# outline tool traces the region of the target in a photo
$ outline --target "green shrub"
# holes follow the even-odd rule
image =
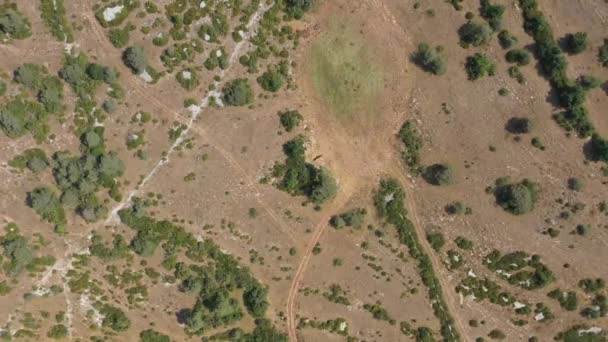
[[[164,334],[163,334],[151,329],[146,329],[148,330],[141,331],[139,335],[140,339],[140,342],[171,342],[171,341],[170,337]]]
[[[507,131],[513,134],[526,134],[530,133],[532,129],[532,125],[531,121],[527,118],[523,117],[511,117],[507,122],[505,128]]]
[[[226,83],[222,90],[222,99],[225,104],[231,106],[243,106],[249,104],[253,101],[254,94],[248,80],[240,78],[241,79],[235,79]]]
[[[271,92],[276,92],[282,87],[285,82],[285,77],[277,70],[270,69],[264,73],[256,80],[264,90]]]
[[[452,169],[449,165],[445,164],[433,164],[433,165],[426,167],[423,174],[423,178],[430,184],[438,186],[442,186],[449,185],[454,183],[454,177]]]
[[[438,75],[443,75],[446,71],[446,60],[439,47],[432,48],[427,45],[423,43],[418,45],[418,49],[412,56],[413,61],[424,70],[433,74]]]
[[[581,75],[577,80],[579,85],[585,90],[591,90],[597,88],[601,86],[602,82],[601,80],[595,77],[588,75]]]
[[[603,67],[608,67],[608,39],[605,39],[603,45],[599,47],[598,52],[598,59],[601,65],[605,66]]]
[[[591,293],[599,291],[605,288],[605,283],[604,279],[600,278],[593,279],[587,278],[579,281],[578,285],[587,293]]]
[[[578,300],[575,292],[571,291],[565,292],[558,288],[546,294],[551,298],[557,300],[562,308],[568,311],[573,311],[577,309],[578,305]]]
[[[185,89],[189,91],[195,89],[199,84],[199,80],[198,75],[194,69],[190,68],[182,70],[181,72],[176,73],[176,78],[179,84]]]
[[[147,56],[144,49],[140,47],[135,46],[134,48],[133,46],[126,49],[123,54],[123,60],[126,66],[130,68],[134,73],[139,74],[145,71],[148,65]]]
[[[416,128],[413,122],[408,120],[404,123],[399,131],[398,136],[404,146],[404,150],[402,153],[402,157],[406,164],[412,172],[416,173],[420,172],[420,151],[423,145],[422,136]]]
[[[606,338],[602,332],[596,332],[588,326],[584,324],[578,324],[572,326],[566,330],[559,332],[553,339],[557,341],[572,342],[606,342]]]
[[[518,41],[516,37],[512,35],[509,31],[505,30],[502,30],[498,35],[499,43],[503,49],[509,49],[513,47],[517,42]]]
[[[287,132],[290,132],[299,125],[303,118],[301,114],[296,110],[288,110],[290,111],[279,112],[280,122]]]
[[[467,250],[471,250],[473,247],[473,242],[461,236],[458,236],[454,241],[457,246],[462,249]]]
[[[497,329],[493,329],[487,336],[493,339],[502,340],[506,338],[506,336],[502,331]]]
[[[285,10],[288,15],[296,19],[301,19],[306,12],[310,10],[315,2],[315,0],[285,0]]]
[[[591,159],[595,161],[599,161],[608,162],[608,141],[604,139],[597,134],[594,134],[591,139],[588,145],[589,154]]]
[[[131,324],[130,320],[124,312],[124,311],[119,308],[106,304],[105,304],[99,309],[99,313],[103,315],[102,327],[107,327],[117,332],[125,331],[129,328]]]
[[[498,184],[494,192],[497,204],[507,211],[515,215],[522,215],[532,210],[537,200],[538,185],[527,179],[525,179],[518,183]]]
[[[581,179],[574,177],[570,177],[567,182],[568,186],[569,189],[575,191],[580,191],[583,189],[584,185],[584,184]]]
[[[65,325],[61,324],[57,324],[57,325],[52,326],[50,330],[47,333],[47,337],[54,339],[62,339],[68,336],[68,329]]]
[[[49,76],[45,67],[38,65],[28,63],[17,68],[14,73],[14,77],[15,81],[23,85],[34,93],[40,103],[44,106],[46,111],[50,113],[57,113],[64,109],[63,102],[63,85],[57,76]]]
[[[339,215],[335,215],[331,217],[330,221],[330,225],[336,229],[340,229],[344,227],[349,227],[360,228],[364,221],[365,217],[367,213],[366,209],[362,208],[357,208],[345,213]]]
[[[435,232],[433,233],[428,233],[426,237],[428,242],[435,251],[440,252],[441,248],[445,245],[445,239],[441,233],[439,232]]]
[[[465,68],[467,72],[469,80],[476,80],[487,75],[492,77],[495,73],[495,65],[487,55],[479,53],[476,53],[475,55],[467,57]]]
[[[5,3],[0,6],[0,28],[1,38],[6,39],[18,39],[20,40],[28,38],[32,35],[31,29],[31,25],[27,17],[22,14],[18,9],[16,4],[12,3]]]
[[[492,29],[484,22],[479,23],[473,21],[469,21],[463,25],[459,28],[458,33],[460,38],[460,42],[464,47],[468,47],[469,45],[476,46],[480,46],[486,43],[489,39],[492,33]]]
[[[483,18],[487,20],[491,28],[495,31],[501,30],[502,22],[502,17],[505,10],[505,6],[501,5],[497,5],[491,4],[489,0],[480,0],[480,14]]]
[[[588,44],[588,40],[587,33],[583,32],[579,32],[572,34],[567,34],[564,39],[564,42],[566,50],[567,51],[572,54],[578,54],[582,52],[587,48]]]
[[[60,41],[70,43],[74,41],[71,25],[67,19],[63,0],[41,0],[40,6],[41,12],[41,16],[45,23],[49,28],[53,36],[55,36]]]
[[[49,166],[49,161],[47,157],[45,152],[40,149],[34,148],[26,150],[19,155],[15,157],[10,161],[8,163],[9,166],[17,168],[21,170],[27,168],[34,173],[39,173],[45,170]]]
[[[27,194],[27,204],[39,215],[45,220],[54,225],[57,231],[62,231],[66,223],[66,219],[64,210],[61,206],[56,194],[50,189],[46,187],[38,187]]]
[[[515,49],[508,51],[505,56],[507,62],[511,63],[515,63],[519,66],[524,66],[530,63],[531,59],[531,58],[530,54],[526,51],[522,49]]]
[[[125,47],[128,43],[130,34],[129,33],[129,29],[126,27],[122,29],[118,28],[114,28],[110,29],[108,34],[109,36],[110,41],[115,48],[121,48]]]

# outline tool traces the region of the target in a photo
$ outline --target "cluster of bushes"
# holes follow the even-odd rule
[[[523,179],[521,182],[513,183],[507,178],[499,178],[496,182],[496,186],[494,190],[494,194],[496,199],[496,203],[509,213],[516,215],[522,215],[532,210],[538,198],[538,193],[539,189],[537,184],[527,179]]]
[[[398,182],[393,179],[385,179],[380,182],[380,188],[374,196],[374,202],[379,216],[396,227],[400,242],[408,247],[410,255],[417,260],[417,265],[420,276],[424,285],[428,288],[430,301],[435,315],[439,320],[441,327],[440,331],[444,341],[459,341],[460,337],[453,325],[453,321],[443,297],[441,285],[434,272],[429,256],[425,254],[418,237],[414,226],[407,216],[407,211],[404,204],[405,194]]]
[[[381,306],[379,302],[375,304],[371,304],[365,303],[363,306],[364,309],[371,313],[374,319],[386,321],[393,325],[395,324],[395,320],[391,317],[386,309]]]
[[[32,64],[27,63],[17,68],[14,72],[14,77],[15,81],[22,85],[32,92],[48,113],[57,113],[63,110],[63,85],[58,77],[48,75],[46,68],[40,65]]]
[[[67,222],[64,209],[63,208],[56,193],[48,187],[39,187],[34,189],[27,194],[27,203],[41,218],[54,225],[55,232],[61,232],[65,231],[65,226]]]
[[[519,286],[525,289],[531,290],[543,288],[555,279],[553,272],[545,265],[540,260],[540,256],[536,255],[529,256],[526,252],[518,251],[502,255],[498,250],[494,250],[484,258],[484,263],[489,269],[494,271],[511,284]],[[510,273],[509,277],[505,273]],[[525,268],[531,268],[531,271]]]
[[[8,2],[0,5],[0,31],[2,39],[17,39],[21,40],[30,37],[32,34],[31,29],[31,25],[27,17],[19,11],[16,4]]]
[[[152,329],[146,329],[148,330],[141,331],[139,335],[140,339],[140,342],[171,342],[171,341],[170,337],[164,334],[158,332]]]
[[[121,29],[122,28],[114,28],[110,29],[108,33],[109,39],[113,46],[117,48],[122,48],[127,45],[130,37],[130,29],[131,27],[127,25],[127,26]]]
[[[496,282],[484,277],[483,279],[475,277],[469,276],[460,282],[460,283],[456,288],[456,292],[460,293],[465,296],[473,295],[477,301],[489,300],[491,303],[502,306],[510,306],[517,300],[508,292],[503,290]]]
[[[413,61],[424,70],[430,73],[437,75],[441,75],[445,73],[447,68],[446,65],[446,56],[442,53],[443,49],[439,46],[432,48],[428,45],[423,43],[418,45],[418,49],[412,56]]]
[[[323,296],[328,300],[334,303],[345,305],[350,305],[350,302],[346,296],[346,291],[342,289],[339,285],[335,284],[332,284],[329,288],[329,292],[327,292],[323,293]]]
[[[209,56],[204,63],[205,68],[210,71],[216,69],[218,66],[221,70],[225,70],[229,65],[229,58],[225,51],[223,47],[221,47],[210,51]],[[177,50],[179,55],[180,51],[181,50]]]
[[[435,251],[440,252],[441,248],[445,245],[445,239],[442,233],[438,232],[433,232],[431,233],[427,233],[426,238],[430,245]]]
[[[273,173],[273,176],[281,179],[278,185],[279,188],[293,195],[306,195],[314,204],[319,205],[335,197],[338,188],[335,180],[328,170],[323,167],[317,168],[313,164],[306,162],[305,155],[306,150],[303,137],[299,136],[283,145],[283,150],[287,157],[285,164],[275,165]]]
[[[105,261],[115,260],[123,258],[127,256],[129,251],[129,245],[122,235],[115,235],[111,247],[105,244],[102,237],[93,231],[91,239],[91,244],[89,248],[91,255],[95,256]]]
[[[112,306],[108,304],[102,304],[97,306],[100,314],[103,315],[102,326],[109,328],[117,332],[121,332],[126,330],[131,326],[131,321],[122,309]]]
[[[65,12],[64,0],[41,0],[40,4],[41,16],[45,23],[49,28],[53,36],[55,36],[59,41],[70,43],[74,40],[72,29]]]
[[[257,79],[257,81],[260,85],[265,91],[273,92],[277,92],[283,85],[288,77],[289,69],[287,62],[282,62],[277,66],[272,66]]]
[[[305,318],[301,318],[298,324],[297,329],[309,328],[307,327],[316,329],[323,330],[340,335],[347,336],[348,334],[348,328],[346,320],[342,318],[330,319],[323,321],[319,321],[311,319]]]
[[[340,229],[345,227],[349,227],[360,228],[364,221],[367,211],[365,208],[357,208],[342,214],[332,216],[330,220],[330,225],[336,229]]]
[[[132,207],[121,210],[119,214],[122,222],[136,231],[136,234],[130,243],[130,248],[136,253],[143,256],[150,256],[154,254],[158,246],[162,245],[164,252],[163,265],[168,269],[174,271],[174,275],[181,283],[180,287],[182,291],[196,293],[197,301],[193,308],[184,310],[186,318],[186,329],[188,333],[200,335],[211,329],[227,325],[241,319],[243,315],[239,302],[231,296],[240,288],[243,293],[243,302],[249,314],[256,318],[263,318],[268,305],[266,288],[255,279],[247,267],[242,267],[234,256],[223,253],[217,245],[210,240],[199,241],[192,234],[168,221],[157,221],[146,215],[140,200],[135,199]],[[260,321],[257,327],[271,335],[275,335],[275,329]],[[191,264],[176,261],[179,251],[185,252],[185,256],[197,264]],[[254,330],[254,335],[263,332]],[[202,262],[206,266],[200,266]]]
[[[289,111],[280,112],[278,113],[280,120],[280,122],[284,129],[288,132],[290,132],[298,126],[303,119],[302,115],[296,110],[287,110]]]
[[[599,291],[605,288],[605,283],[604,279],[600,278],[593,279],[589,278],[585,278],[585,279],[580,280],[578,284],[586,293],[591,293]]]
[[[586,307],[580,312],[582,316],[591,319],[596,319],[604,317],[608,314],[608,298],[604,295],[600,294],[596,294],[592,300],[590,307]]]
[[[538,5],[536,0],[520,0],[520,7],[522,8],[524,19],[524,27],[527,33],[531,35],[536,43],[535,54],[539,62],[543,74],[547,77],[556,93],[561,105],[566,110],[555,116],[556,121],[565,129],[569,131],[574,129],[580,137],[586,137],[592,134],[594,130],[593,126],[588,117],[588,112],[584,105],[586,93],[584,89],[568,78],[566,73],[567,63],[565,58],[560,48],[553,35],[552,30],[543,13],[539,10]]]
[[[10,222],[5,228],[6,234],[0,237],[0,246],[2,246],[4,259],[2,265],[2,269],[9,277],[17,277],[22,271],[27,270],[30,272],[41,272],[46,267],[55,264],[55,258],[51,256],[36,257],[34,253],[33,248],[29,246],[27,238],[21,235],[16,224]]]
[[[235,79],[226,83],[222,90],[222,99],[225,104],[231,106],[242,106],[247,105],[253,102],[254,94],[248,79],[241,78]]]
[[[556,288],[548,293],[547,296],[550,298],[557,300],[562,308],[568,311],[573,311],[577,309],[578,304],[578,300],[575,291],[566,291],[568,292],[563,291],[559,288]]]
[[[8,162],[9,166],[22,170],[28,168],[32,172],[36,174],[41,172],[45,170],[49,165],[49,161],[46,154],[43,150],[36,148],[28,149],[24,151],[19,155],[18,155]]]
[[[601,330],[598,332],[588,326],[584,324],[576,324],[565,330],[558,333],[554,338],[555,341],[574,342],[605,342],[606,338]]]
[[[96,88],[103,82],[110,86],[112,90],[108,93],[112,98],[120,99],[124,96],[124,92],[118,81],[118,76],[116,72],[113,68],[94,63],[89,63],[88,58],[85,54],[81,53],[76,56],[66,54],[63,66],[59,73],[60,77],[69,84],[78,98],[76,105],[77,115],[75,119],[75,123],[77,127],[77,133],[80,134],[93,127],[96,121],[102,121],[97,109],[97,104],[95,100]]]
[[[477,53],[472,56],[467,57],[465,65],[465,69],[468,75],[468,80],[476,80],[487,75],[488,76],[493,76],[495,73],[496,66],[488,56],[481,53]]]
[[[402,157],[406,164],[410,169],[410,171],[416,174],[422,172],[422,167],[420,164],[420,152],[423,145],[422,136],[416,128],[413,122],[408,120],[402,126],[398,133],[398,137],[404,145],[404,149],[402,153]]]
[[[489,24],[491,28],[495,31],[500,30],[502,25],[502,17],[505,11],[505,6],[501,5],[497,5],[490,3],[490,0],[480,0],[480,14]]]

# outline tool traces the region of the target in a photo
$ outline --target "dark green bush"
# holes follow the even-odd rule
[[[123,60],[126,66],[130,68],[134,73],[139,74],[145,71],[148,65],[147,55],[144,49],[136,46],[133,46],[126,49],[123,54]]]
[[[502,30],[498,35],[499,42],[502,48],[505,49],[509,49],[513,47],[517,42],[517,38],[510,33],[510,32],[506,30]]]
[[[459,28],[458,33],[460,38],[460,42],[464,47],[468,47],[469,45],[476,46],[480,46],[486,43],[489,39],[492,33],[492,28],[484,22],[479,22],[469,21],[463,25]]]
[[[39,173],[45,170],[49,166],[49,161],[44,151],[40,149],[35,148],[26,150],[19,155],[15,157],[10,161],[8,163],[9,166],[17,168],[21,170],[27,167],[28,169],[34,173]]]
[[[491,4],[489,0],[480,0],[480,15],[485,19],[486,19],[494,31],[500,30],[502,25],[502,17],[505,10],[505,6],[499,5]]]
[[[435,251],[440,252],[441,248],[445,245],[445,239],[441,233],[439,232],[434,232],[432,233],[428,233],[426,237],[428,242]]]
[[[399,131],[398,136],[404,146],[404,150],[402,154],[403,159],[412,172],[418,173],[420,168],[420,150],[422,149],[423,143],[421,135],[415,127],[413,122],[408,120],[404,123]]]
[[[583,32],[579,32],[572,34],[567,34],[564,39],[564,42],[566,50],[567,51],[572,54],[578,54],[582,52],[587,48],[588,44],[588,40],[587,33]]]
[[[248,80],[240,78],[242,79],[237,79],[227,82],[222,91],[223,94],[222,99],[225,104],[231,106],[243,106],[249,104],[253,101],[254,94]]]
[[[277,70],[269,69],[260,76],[257,81],[264,90],[271,92],[276,92],[282,87],[285,82],[285,77]]]
[[[526,51],[522,49],[515,49],[508,51],[505,56],[507,62],[512,63],[516,63],[520,66],[524,66],[530,63],[531,59],[531,58],[530,54]]]
[[[599,47],[598,52],[598,59],[601,64],[605,67],[608,67],[608,39],[605,39],[603,45]]]
[[[151,329],[146,329],[148,330],[141,331],[139,335],[140,339],[140,342],[171,342],[171,341],[170,337],[164,334],[163,334]]]
[[[423,43],[418,45],[418,49],[412,56],[413,61],[424,70],[433,74],[438,75],[443,75],[446,71],[446,60],[439,47],[432,48],[427,45]]]
[[[301,114],[296,110],[288,110],[290,111],[279,112],[280,122],[287,132],[290,132],[299,125],[303,118]]]
[[[108,34],[109,36],[110,41],[115,48],[121,48],[125,47],[128,43],[130,35],[129,33],[129,29],[126,27],[122,29],[118,28],[114,28],[110,29]]]
[[[506,122],[505,129],[509,132],[513,134],[526,134],[530,133],[533,127],[531,122],[528,118],[522,117],[512,117]]]
[[[449,185],[454,183],[454,177],[452,169],[449,165],[445,164],[433,164],[433,165],[426,167],[423,174],[423,178],[430,184],[438,186],[442,186]]]
[[[56,231],[63,231],[66,223],[66,219],[64,210],[61,206],[56,194],[50,189],[46,187],[38,187],[27,194],[27,204],[32,208],[45,220],[54,225]]]
[[[537,200],[538,189],[538,185],[527,179],[525,179],[518,183],[510,183],[497,185],[497,186],[494,192],[496,199],[496,203],[499,205],[505,210],[515,215],[519,215],[524,214],[532,210]]]
[[[58,324],[53,326],[52,326],[50,330],[47,333],[47,337],[54,339],[63,339],[68,336],[68,330],[66,326],[62,324]]]
[[[301,19],[306,12],[310,10],[315,2],[315,0],[285,0],[285,10],[288,15],[296,19]]]
[[[479,53],[476,53],[475,55],[467,57],[465,68],[467,72],[469,80],[476,80],[487,75],[492,77],[495,73],[495,65],[487,55]]]

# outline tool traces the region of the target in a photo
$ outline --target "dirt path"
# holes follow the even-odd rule
[[[289,337],[289,340],[293,342],[297,341],[295,310],[295,304],[302,280],[312,255],[312,251],[314,247],[318,242],[323,234],[329,223],[329,220],[334,213],[339,211],[348,201],[351,197],[352,191],[343,189],[335,200],[325,209],[325,213],[316,226],[315,230],[312,237],[309,241],[295,273],[288,293],[286,314],[287,312],[287,325]]]
[[[460,335],[462,340],[467,341],[467,339],[464,335],[465,327],[458,313],[458,301],[451,290],[451,286],[445,276],[444,272],[442,271],[445,267],[437,255],[432,250],[428,241],[424,238],[426,234],[423,228],[422,221],[418,215],[413,195],[414,191],[407,191],[415,188],[413,182],[404,175],[403,169],[400,165],[396,165],[391,168],[391,174],[398,179],[404,188],[406,194],[405,199],[405,203],[410,219],[414,226],[423,250],[430,258],[434,272],[441,286],[442,292],[444,298],[449,312],[453,319],[457,331]]]

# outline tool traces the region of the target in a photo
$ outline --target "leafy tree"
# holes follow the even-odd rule
[[[508,51],[505,56],[507,62],[511,63],[515,63],[520,66],[524,66],[530,63],[531,59],[531,58],[530,54],[526,51],[522,49],[515,49]]]
[[[445,164],[434,164],[425,168],[423,175],[424,179],[430,184],[438,186],[450,185],[454,182],[454,178],[452,169],[449,165]]]
[[[489,39],[492,33],[492,29],[484,22],[479,22],[469,21],[463,25],[459,28],[458,32],[460,39],[461,44],[466,47],[470,45],[475,46],[480,46],[486,43]]]
[[[236,79],[226,83],[226,84],[222,90],[223,95],[222,98],[224,103],[231,106],[243,106],[249,104],[253,101],[253,91],[247,79],[241,79]]]
[[[587,33],[583,32],[578,32],[573,34],[567,34],[564,39],[564,44],[567,51],[572,54],[578,54],[582,52],[587,48],[588,44],[588,37]]]
[[[53,191],[46,187],[38,187],[28,193],[27,200],[28,205],[32,208],[45,220],[55,225],[55,230],[62,230],[66,223],[66,219],[64,210],[61,206],[59,200]]]
[[[289,111],[279,112],[280,122],[287,132],[291,132],[295,127],[297,127],[302,120],[303,118],[301,114],[296,110],[291,110]]]
[[[3,38],[26,39],[32,35],[31,29],[31,25],[27,17],[17,10],[17,4],[5,3],[0,6],[0,32]]]
[[[445,56],[440,52],[443,50],[438,47],[432,48],[427,45],[423,43],[418,45],[418,50],[414,53],[412,57],[415,63],[418,65],[424,70],[433,74],[438,75],[443,75],[446,71],[446,63]]]
[[[146,53],[144,49],[140,47],[135,46],[131,46],[126,49],[123,54],[123,60],[126,66],[130,68],[134,73],[139,74],[145,71],[148,65],[148,61]]]
[[[129,328],[131,323],[129,319],[123,311],[119,308],[106,304],[104,304],[99,311],[104,317],[102,323],[102,327],[107,327],[117,332],[125,331]]]
[[[285,0],[285,10],[287,14],[296,19],[301,19],[306,12],[310,10],[315,2],[315,0]]]
[[[476,53],[475,55],[467,57],[465,68],[467,72],[469,80],[476,80],[486,75],[491,76],[495,75],[495,65],[486,54]]]
[[[243,294],[243,301],[247,309],[251,315],[255,317],[260,318],[264,317],[264,316],[269,304],[267,300],[267,289],[258,284],[258,286],[253,286],[250,288],[245,290]]]
[[[337,184],[335,178],[331,174],[328,169],[322,167],[317,171],[313,181],[312,186],[312,190],[310,196],[311,200],[316,204],[319,205],[335,197],[338,189]]]
[[[522,215],[532,210],[537,199],[538,185],[525,178],[524,180],[518,183],[504,183],[503,185],[501,180],[497,181],[497,186],[494,193],[495,195],[497,204],[501,206],[504,210],[516,215]]]
[[[277,70],[268,70],[261,75],[257,80],[257,81],[264,90],[271,92],[276,92],[282,87],[285,82],[285,77]]]
[[[26,150],[21,154],[17,156],[8,162],[9,166],[21,169],[27,168],[31,171],[35,173],[39,173],[45,170],[49,166],[49,161],[46,154],[43,150],[36,148]]]
[[[29,264],[35,259],[32,251],[28,245],[26,238],[15,233],[10,233],[2,239],[2,246],[4,250],[4,256],[8,258],[9,260],[3,267],[8,275],[13,276],[19,275],[26,267]]]
[[[140,342],[171,342],[171,341],[170,337],[164,334],[163,334],[151,329],[146,329],[148,330],[141,331],[139,335],[140,337]]]
[[[527,118],[523,117],[513,117],[508,120],[505,128],[509,132],[515,134],[525,134],[530,133],[532,129],[532,125],[531,121]]]
[[[600,136],[598,134],[594,134],[591,139],[589,143],[589,150],[590,158],[595,161],[599,161],[608,162],[608,141],[604,139]]]

